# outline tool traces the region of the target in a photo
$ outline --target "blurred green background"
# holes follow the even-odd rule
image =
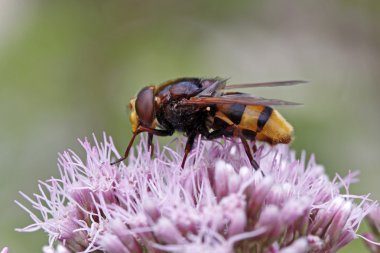
[[[13,229],[30,224],[29,216],[14,204],[13,199],[21,200],[18,190],[29,193],[37,191],[37,180],[57,175],[56,154],[67,148],[80,149],[76,140],[95,133],[99,136],[104,131],[113,136],[118,148],[123,151],[130,137],[130,127],[126,109],[130,98],[144,85],[158,83],[177,77],[189,76],[210,77],[231,77],[232,83],[298,79],[310,80],[312,84],[286,88],[255,90],[256,94],[268,97],[280,98],[305,103],[303,108],[280,110],[295,127],[296,138],[292,146],[299,151],[304,149],[310,154],[315,152],[318,162],[324,164],[331,178],[337,172],[344,175],[350,170],[360,169],[361,182],[351,188],[354,194],[372,193],[372,197],[380,200],[379,175],[379,147],[380,99],[380,1],[372,1],[215,1],[57,1],[1,0],[0,5],[0,199],[1,206],[0,225],[0,246],[9,246],[13,252],[39,252],[42,245],[48,244],[45,233],[17,233]],[[358,240],[342,252],[357,252],[364,248]]]

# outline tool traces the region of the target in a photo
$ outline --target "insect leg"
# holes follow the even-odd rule
[[[205,136],[207,140],[212,140],[220,138],[224,136],[227,137],[231,137],[233,134],[233,128],[230,126],[224,129],[221,129],[215,130],[212,132],[206,135]]]
[[[196,134],[195,130],[194,132],[191,132],[188,137],[185,148],[185,152],[182,162],[181,166],[183,169],[188,155],[191,150],[195,140]]]
[[[132,138],[129,143],[124,155],[124,156],[117,160],[111,163],[111,165],[115,165],[115,164],[119,163],[127,158],[129,154],[130,150],[135,139],[138,134],[142,132],[137,131],[139,130],[137,129],[135,133],[133,134]]]
[[[170,129],[157,129],[141,126],[139,126],[138,129],[141,132],[147,132],[154,135],[159,136],[171,136],[174,132],[174,130]]]
[[[254,141],[252,145],[253,154],[255,154],[257,152],[257,148],[256,141]]]
[[[174,130],[166,130],[156,129],[140,126],[141,131],[145,131],[148,132],[148,147],[150,148],[151,156],[152,158],[154,153],[153,137],[154,135],[161,136],[170,136],[173,134]]]
[[[132,138],[130,141],[123,157],[110,164],[112,165],[116,164],[124,160],[128,157],[130,150],[137,135],[138,135],[143,132],[147,132],[149,133],[148,140],[148,144],[151,145],[152,140],[149,138],[153,138],[153,135],[162,136],[168,136],[173,134],[174,130],[171,129],[167,130],[155,129],[147,127],[141,126],[139,126],[133,134]]]
[[[251,164],[254,168],[256,170],[260,169],[258,164],[254,159],[251,152],[249,145],[245,137],[241,131],[242,130],[238,129],[238,133],[240,138],[242,142],[246,153],[249,159]]]
[[[241,130],[244,137],[248,140],[252,141],[252,149],[254,155],[257,151],[256,138],[257,132],[250,130],[246,129],[242,129],[244,130]]]
[[[222,136],[229,137],[235,136],[240,138],[244,147],[246,153],[249,159],[251,164],[255,170],[259,170],[259,166],[258,164],[253,157],[248,143],[244,134],[240,128],[235,125],[231,125],[223,129],[216,130],[212,132],[208,135],[205,137],[209,140],[216,139],[222,137]]]
[[[148,146],[150,149],[151,155],[151,159],[153,156],[154,152],[153,137],[154,135],[151,133],[149,133],[148,136]]]

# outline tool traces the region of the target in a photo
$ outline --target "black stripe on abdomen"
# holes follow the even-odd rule
[[[256,131],[257,133],[261,131],[262,130],[269,119],[273,111],[273,109],[271,107],[265,106],[263,110],[260,114],[257,123],[257,129]]]
[[[226,115],[234,124],[239,125],[246,107],[246,105],[240,104],[234,104],[225,106],[223,111]]]

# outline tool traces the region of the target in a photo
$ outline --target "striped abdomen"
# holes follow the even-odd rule
[[[226,117],[215,115],[223,120],[229,119],[230,120],[229,124],[233,123],[243,130],[243,133],[252,139],[256,136],[256,140],[264,141],[272,144],[285,143],[291,143],[293,128],[282,116],[278,111],[270,107],[258,105],[248,105],[234,104],[232,105],[223,105],[217,106],[220,115],[224,115]]]

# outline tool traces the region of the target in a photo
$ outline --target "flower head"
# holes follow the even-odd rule
[[[314,156],[307,163],[305,153],[299,159],[284,145],[274,146],[262,145],[256,153],[256,158],[259,162],[261,171],[256,171],[251,168],[240,143],[228,140],[217,142],[198,141],[197,147],[192,151],[185,169],[180,168],[183,151],[183,144],[180,138],[174,150],[166,146],[161,149],[156,148],[156,158],[151,160],[146,141],[142,140],[136,150],[136,154],[131,154],[128,164],[110,165],[112,159],[120,157],[110,138],[105,136],[101,143],[94,136],[94,145],[87,140],[80,141],[87,154],[83,160],[70,149],[59,156],[60,178],[52,178],[39,184],[40,194],[35,194],[33,199],[21,193],[32,204],[33,212],[18,202],[30,215],[35,223],[19,231],[33,231],[41,229],[48,233],[50,241],[44,252],[91,252],[96,250],[110,252],[216,252],[220,253],[243,252],[334,252],[355,239],[357,230],[362,220],[376,204],[364,196],[349,195],[348,188],[350,183],[356,180],[356,173],[344,178],[336,176],[331,182],[325,173],[323,167],[315,163]],[[63,245],[55,251],[52,244],[56,241]],[[341,189],[345,190],[344,194],[340,193]]]

